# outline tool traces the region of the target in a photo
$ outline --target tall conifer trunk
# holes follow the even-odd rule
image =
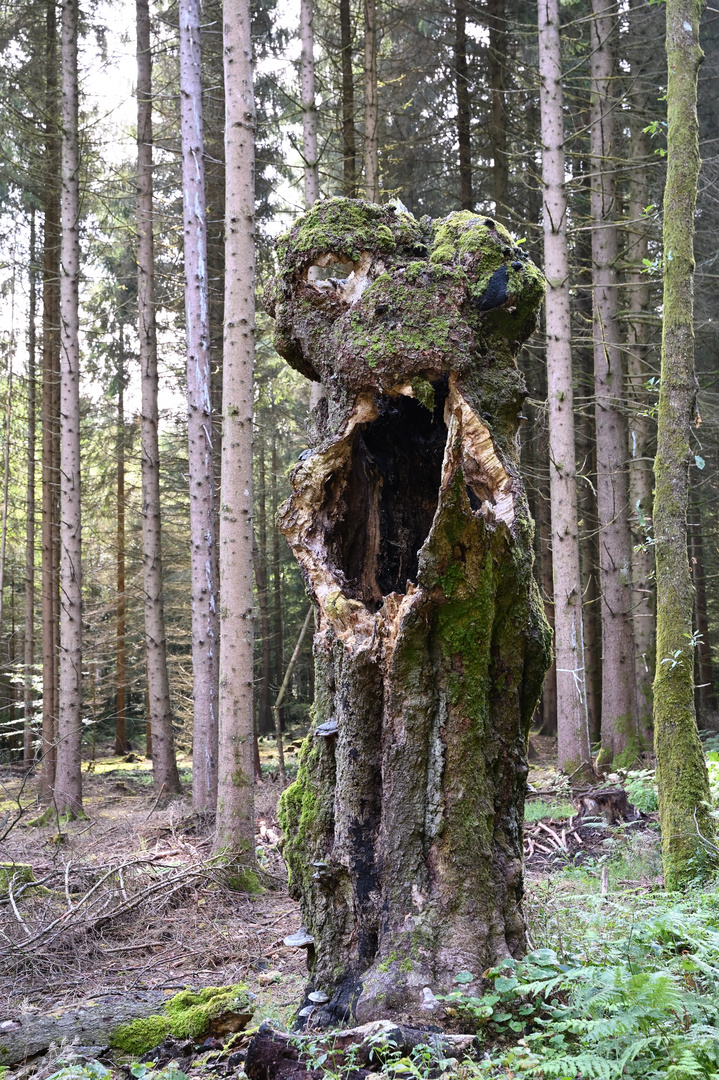
[[[376,0],[363,0],[364,6],[364,93],[365,97],[364,126],[365,197],[371,202],[379,202],[378,124],[377,42],[376,7]]]
[[[343,152],[343,194],[348,197],[356,197],[356,150],[354,104],[354,84],[351,13],[350,0],[339,0],[341,47],[341,70],[342,74],[341,95]]]
[[[471,146],[471,111],[469,91],[466,24],[468,0],[455,0],[455,32],[454,57],[457,109],[457,130],[459,153],[460,205],[462,210],[473,210]]]
[[[584,636],[577,505],[574,406],[567,236],[567,200],[565,186],[564,137],[559,0],[540,0],[539,19],[540,96],[542,125],[544,209],[543,213],[546,289],[546,352],[549,416],[549,459],[557,701],[557,723],[559,768],[569,774],[581,769],[591,773],[591,764],[585,679]]]
[[[196,811],[215,810],[217,799],[217,713],[219,665],[216,520],[214,500],[209,309],[207,266],[207,229],[201,65],[200,0],[181,0],[179,7],[184,232],[185,297],[188,412],[188,463],[189,467],[192,606],[193,724],[193,806]]]
[[[152,124],[152,59],[150,41],[150,21],[148,0],[136,0],[137,52],[138,160],[137,164],[138,284],[138,321],[142,395],[141,418],[143,512],[143,559],[145,636],[147,656],[147,678],[152,738],[153,775],[155,788],[169,794],[180,790],[174,747],[168,672],[163,597],[158,428],[158,382],[154,279]]]
[[[317,118],[315,96],[313,0],[301,0],[300,32],[301,38],[301,98],[303,118],[303,142],[305,206],[309,208],[319,197],[319,182],[317,128]]]
[[[251,13],[249,0],[225,0],[223,12],[225,95],[225,153],[226,171],[225,322],[223,384],[223,425],[220,528],[221,647],[220,656],[219,765],[216,847],[246,864],[254,863],[253,739],[253,592],[252,588],[253,504],[253,461],[252,450],[255,301],[255,243],[254,210],[255,117],[252,62]]]
[[[76,815],[82,812],[81,742],[82,738],[82,565],[81,532],[79,300],[78,293],[80,265],[79,213],[78,66],[78,0],[62,0],[61,66],[62,76],[61,250],[60,259],[61,368],[60,395],[60,477],[61,499],[60,534],[60,661],[57,766],[54,795],[55,807],[61,815]]]
[[[615,58],[616,11],[603,0],[592,0],[590,69],[592,83],[591,122],[591,184],[593,316],[595,412],[597,460],[597,497],[599,521],[599,559],[602,617],[602,755],[607,761],[631,762],[639,750],[635,685],[635,656],[632,617],[631,567],[632,545],[629,518],[628,443],[624,395],[625,356],[619,340],[617,270],[618,254],[617,203],[614,159],[616,155],[614,80]]]
[[[487,8],[487,17],[489,32],[489,81],[492,99],[491,107],[490,136],[493,159],[493,192],[495,207],[495,214],[500,221],[505,221],[508,217],[508,167],[505,93],[506,71],[508,63],[506,5],[505,0],[489,0]]]
[[[59,476],[57,453],[57,384],[59,376],[59,260],[60,214],[58,182],[60,174],[60,148],[57,106],[58,82],[56,11],[54,0],[46,0],[45,121],[43,236],[42,427],[42,531],[41,535],[42,623],[42,673],[43,695],[40,790],[43,799],[50,798],[55,784],[57,720],[57,606],[56,543],[58,522],[56,492]]]
[[[36,443],[36,351],[37,347],[36,326],[37,309],[36,224],[36,213],[33,207],[30,219],[28,342],[27,395],[27,458],[25,586],[24,666],[24,689],[23,764],[28,768],[33,761],[33,743],[34,693],[33,688],[35,612],[35,465]]]
[[[654,527],[657,586],[657,659],[654,686],[654,731],[665,887],[676,890],[690,880],[709,877],[716,867],[716,847],[707,845],[714,837],[707,770],[696,724],[693,678],[692,619],[693,595],[687,552],[687,512],[691,452],[690,426],[695,413],[697,384],[694,368],[693,289],[694,265],[694,223],[700,160],[698,144],[697,93],[698,70],[703,56],[699,43],[699,27],[703,4],[700,0],[666,0],[666,46],[668,65],[667,104],[668,115],[667,166],[663,221],[664,267],[662,354],[655,467]]]
[[[126,607],[125,584],[125,431],[124,398],[125,369],[123,324],[119,328],[120,341],[117,368],[117,437],[116,441],[117,469],[116,513],[117,517],[116,556],[117,609],[116,616],[116,726],[115,751],[118,755],[127,753],[128,748],[126,716]]]

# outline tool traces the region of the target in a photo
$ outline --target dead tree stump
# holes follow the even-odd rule
[[[398,204],[382,207],[344,198],[317,203],[278,244],[280,272],[265,300],[276,320],[275,345],[290,364],[325,388],[310,423],[312,444],[292,473],[292,494],[279,519],[317,607],[315,725],[303,748],[298,779],[283,796],[281,811],[292,893],[301,900],[312,985],[330,999],[316,1011],[312,1022],[385,1017],[432,1020],[436,993],[448,991],[457,972],[469,970],[478,982],[487,966],[526,947],[522,900],[522,828],[528,730],[550,656],[549,633],[533,576],[533,527],[518,466],[518,426],[526,390],[515,359],[521,343],[532,333],[544,279],[506,230],[490,219],[462,211],[440,221],[416,220]]]

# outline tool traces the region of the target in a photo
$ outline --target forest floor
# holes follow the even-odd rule
[[[94,764],[85,763],[83,777],[87,818],[67,825],[33,825],[30,805],[5,840],[0,861],[30,865],[35,883],[14,903],[0,887],[0,1018],[40,1012],[82,1000],[137,991],[243,984],[256,996],[252,1026],[266,1019],[279,1028],[289,1028],[307,979],[303,951],[285,946],[282,939],[299,928],[299,906],[288,897],[276,814],[279,792],[273,741],[262,740],[263,780],[256,792],[257,856],[264,873],[265,891],[252,897],[229,890],[210,856],[211,836],[185,796],[159,807],[152,789],[150,762],[133,754],[123,759],[99,750]],[[578,907],[592,908],[598,899],[611,898],[621,908],[640,908],[648,895],[661,889],[658,828],[651,813],[633,830],[596,823],[591,829],[576,823],[568,783],[553,769],[554,740],[534,737],[525,838],[527,902],[531,946],[542,947],[576,926]],[[0,814],[31,801],[29,786],[7,766],[0,771]],[[0,1075],[49,1077],[67,1057],[67,1048],[62,1047],[18,1070]],[[207,1056],[183,1064],[191,1076],[203,1074]],[[287,750],[288,774],[296,772],[297,738]],[[190,759],[179,759],[183,781],[188,787]],[[23,942],[22,956],[8,944]]]

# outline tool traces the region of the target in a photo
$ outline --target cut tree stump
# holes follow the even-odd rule
[[[527,773],[527,735],[550,657],[550,636],[533,573],[533,526],[519,469],[518,427],[527,391],[517,365],[519,346],[533,331],[545,281],[505,228],[485,216],[461,211],[439,221],[417,220],[398,203],[382,206],[336,197],[315,204],[278,243],[279,275],[265,295],[279,353],[324,390],[310,418],[310,440],[291,476],[292,493],[278,520],[298,562],[317,610],[315,638],[315,725],[301,753],[297,781],[282,795],[281,816],[292,895],[301,901],[312,989],[327,996],[312,1023],[363,1022],[387,1017],[418,1024],[437,1015],[436,994],[451,992],[457,972],[469,971],[478,981],[489,966],[525,950],[526,934],[522,905],[522,822]]]

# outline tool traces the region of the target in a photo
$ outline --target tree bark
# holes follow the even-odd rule
[[[301,0],[300,26],[301,46],[301,100],[303,119],[303,143],[305,207],[309,208],[320,196],[319,181],[317,131],[317,117],[315,95],[313,8],[313,0]]]
[[[350,0],[339,0],[341,44],[341,59],[342,81],[341,93],[342,111],[343,167],[343,192],[346,197],[354,198],[356,194],[356,146],[354,116],[354,84],[351,13]]]
[[[365,185],[365,196],[368,201],[375,203],[379,201],[378,127],[377,39],[376,8],[375,0],[363,0],[364,9],[364,145]]]
[[[42,420],[42,530],[41,537],[43,700],[41,751],[40,795],[44,801],[51,797],[55,782],[57,721],[57,617],[56,535],[58,524],[56,489],[59,479],[57,452],[57,384],[59,377],[59,260],[60,214],[58,182],[60,174],[60,149],[57,108],[58,76],[56,10],[54,0],[47,0],[46,14],[45,129],[45,148],[43,265]]]
[[[257,721],[257,730],[263,734],[267,734],[272,729],[272,717],[270,709],[270,690],[271,650],[266,559],[263,558],[259,544],[253,544],[253,563],[258,606],[260,617],[262,672],[259,691],[259,703]]]
[[[116,443],[117,463],[117,507],[116,567],[117,587],[116,639],[116,717],[115,752],[119,755],[126,754],[128,750],[126,715],[126,610],[125,577],[125,424],[124,406],[125,366],[123,326],[119,326],[119,348],[117,368],[117,439]]]
[[[280,276],[265,301],[275,323],[275,346],[299,371],[319,377],[327,391],[328,415],[313,452],[296,466],[280,521],[317,607],[315,722],[301,755],[299,778],[282,797],[281,814],[292,895],[300,899],[314,988],[331,998],[318,1012],[319,1023],[400,1015],[428,1018],[437,992],[448,992],[458,971],[469,970],[478,983],[487,966],[526,947],[521,905],[522,827],[527,735],[549,660],[549,635],[533,573],[533,531],[518,467],[517,425],[526,391],[516,365],[517,345],[533,331],[544,279],[495,222],[452,214],[434,229],[389,206],[334,200],[318,204],[296,224],[280,250]],[[309,268],[351,259],[355,267],[345,286],[314,279]],[[426,266],[409,280],[404,268],[423,243],[427,246]]]
[[[580,770],[592,773],[585,678],[584,634],[577,503],[574,404],[567,236],[567,199],[565,185],[564,135],[559,0],[540,0],[539,26],[540,92],[542,133],[542,173],[544,196],[543,216],[546,288],[546,351],[549,422],[549,454],[557,706],[558,761],[560,770],[570,774]]]
[[[279,463],[277,441],[277,423],[273,404],[270,415],[272,428],[271,447],[270,496],[271,520],[270,537],[272,577],[271,614],[273,653],[272,678],[271,685],[277,688],[281,685],[284,669],[284,625],[282,603],[282,586],[280,548],[280,534],[277,524],[277,515],[279,507],[278,487]],[[313,387],[322,385],[313,383]]]
[[[690,500],[692,518],[690,535],[691,573],[694,590],[694,626],[698,637],[696,651],[696,668],[697,672],[696,703],[698,713],[703,717],[716,708],[716,699],[711,651],[709,640],[709,625],[707,613],[707,602],[702,524],[699,499]]]
[[[226,104],[225,156],[227,173],[225,272],[225,313],[220,538],[221,643],[220,654],[219,767],[216,848],[248,865],[254,862],[253,763],[253,603],[252,580],[253,509],[253,458],[252,454],[255,299],[254,165],[255,159],[255,118],[252,59],[250,0],[225,0],[223,18],[224,64]]]
[[[694,222],[700,161],[698,145],[697,96],[698,69],[703,56],[699,43],[699,25],[703,7],[701,0],[666,0],[666,46],[668,65],[667,106],[668,111],[667,170],[663,215],[664,271],[662,352],[655,469],[654,527],[657,586],[657,659],[654,686],[654,731],[665,887],[676,890],[690,880],[712,876],[714,862],[701,838],[711,840],[714,834],[706,765],[696,726],[693,679],[692,622],[693,594],[687,554],[687,520],[690,450],[690,426],[695,410],[696,387],[693,316]]]
[[[617,13],[602,0],[592,0],[590,69],[592,88],[591,115],[591,187],[593,320],[597,470],[597,497],[600,533],[599,560],[602,618],[602,757],[611,763],[630,764],[640,750],[635,691],[635,658],[632,616],[631,568],[632,545],[629,523],[628,441],[624,394],[624,353],[619,340],[617,271],[618,243],[615,167],[614,39]]]
[[[141,420],[143,511],[143,562],[145,633],[152,747],[154,789],[170,794],[180,792],[180,785],[175,756],[168,672],[163,597],[158,427],[158,382],[154,279],[152,124],[152,59],[150,41],[150,21],[148,0],[136,0],[137,54],[138,160],[137,164],[138,294],[139,346],[142,391]]]
[[[78,295],[80,264],[79,214],[78,67],[78,0],[62,0],[61,64],[62,78],[61,248],[60,255],[61,370],[60,375],[60,661],[57,760],[54,802],[58,814],[75,816],[82,813],[82,780],[81,757],[82,725],[82,588],[79,331],[79,300]]]
[[[34,758],[33,740],[34,701],[33,678],[34,671],[35,591],[35,465],[36,443],[36,373],[37,355],[36,320],[37,316],[36,213],[33,207],[30,219],[28,342],[27,395],[27,468],[26,503],[25,601],[24,654],[24,685],[23,689],[24,711],[23,742],[23,762],[26,768],[30,767]]]
[[[654,592],[654,554],[651,539],[653,476],[650,452],[653,430],[646,387],[649,375],[649,322],[651,314],[649,282],[644,262],[648,255],[648,232],[644,210],[649,201],[648,175],[651,157],[643,128],[647,91],[644,61],[636,59],[632,66],[632,77],[635,88],[629,122],[631,135],[630,148],[632,165],[629,178],[626,293],[627,301],[627,363],[629,410],[629,463],[630,521],[633,534],[632,564],[633,618],[635,649],[636,694],[639,728],[645,745],[652,745],[652,684],[654,673],[655,631]],[[638,57],[645,55],[645,46],[641,36],[646,11],[634,0],[631,9],[633,47]]]
[[[193,807],[195,811],[214,811],[217,801],[217,716],[219,665],[216,518],[214,502],[209,307],[207,268],[207,231],[201,65],[200,0],[182,0],[179,5],[184,234],[185,296],[188,411],[188,453],[192,598],[193,735]]]
[[[460,203],[461,210],[472,210],[474,204],[472,178],[471,143],[471,111],[468,76],[466,23],[468,6],[467,0],[455,0],[455,32],[454,55],[457,109],[457,129],[459,153]]]
[[[495,207],[495,214],[498,220],[506,222],[508,218],[509,195],[508,190],[508,165],[505,97],[506,88],[505,83],[508,63],[507,40],[507,24],[505,0],[488,0],[487,15],[489,34],[489,80],[492,104],[491,109],[490,132],[493,160],[493,191]]]

